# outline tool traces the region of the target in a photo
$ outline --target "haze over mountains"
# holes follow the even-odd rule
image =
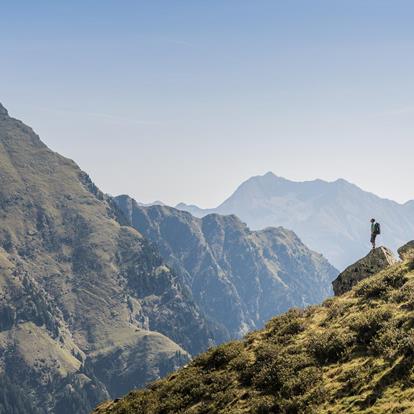
[[[195,206],[182,203],[175,208],[188,211],[199,218],[212,213],[223,214],[235,214],[253,229],[263,229],[269,226],[281,226],[293,230],[307,246],[323,254],[335,267],[342,269],[366,253],[369,248],[370,228],[369,220],[374,217],[382,224],[382,234],[378,241],[395,250],[414,236],[414,201],[402,204],[376,196],[342,179],[332,182],[318,180],[303,182],[295,182],[277,176],[270,172],[262,176],[253,177],[242,183],[232,195],[215,209],[201,209]]]
[[[249,331],[263,326],[266,321],[274,315],[285,311],[294,306],[305,306],[312,303],[318,303],[332,293],[330,282],[336,277],[338,272],[319,254],[308,249],[293,232],[280,227],[257,231],[252,231],[234,215],[224,216],[212,214],[199,219],[186,212],[164,206],[143,207],[128,196],[120,196],[115,199],[130,224],[156,245],[164,259],[180,276],[183,283],[192,294],[193,299],[208,318],[224,330],[229,338],[240,337]]]

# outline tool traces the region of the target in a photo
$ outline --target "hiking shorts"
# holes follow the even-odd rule
[[[375,243],[375,242],[377,235],[378,234],[372,233],[371,236],[371,243]]]

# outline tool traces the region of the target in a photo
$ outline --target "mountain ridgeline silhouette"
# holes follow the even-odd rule
[[[394,251],[410,239],[414,233],[414,201],[402,204],[376,196],[342,179],[332,182],[318,180],[303,182],[295,182],[277,176],[270,172],[262,176],[253,177],[242,183],[234,193],[215,209],[203,209],[181,203],[176,208],[187,211],[200,218],[210,213],[224,214],[235,214],[253,229],[261,229],[271,226],[281,226],[293,230],[307,246],[323,254],[335,267],[342,269],[363,255],[369,248],[369,221],[373,216],[382,224],[382,233],[380,241]]]

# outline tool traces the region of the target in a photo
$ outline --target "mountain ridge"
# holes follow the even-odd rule
[[[414,230],[414,201],[401,204],[389,199],[379,197],[343,179],[329,182],[320,179],[301,182],[278,177],[271,172],[264,175],[252,177],[240,185],[233,194],[217,207],[212,209],[201,209],[181,203],[176,207],[190,212],[198,217],[213,213],[224,214],[234,213],[253,229],[259,229],[271,226],[282,226],[293,230],[311,248],[324,254],[333,265],[340,269],[361,256],[369,247],[369,221],[373,216],[383,224],[382,241],[394,250],[409,240]]]
[[[205,208],[201,207],[195,204],[188,204],[184,202],[175,203],[174,208],[179,208],[179,206],[192,207],[198,209],[202,211],[207,211],[216,210],[222,206],[235,193],[245,184],[251,181],[255,181],[262,178],[267,177],[272,177],[277,179],[283,182],[293,184],[307,184],[318,183],[332,185],[339,184],[343,184],[351,186],[360,190],[366,193],[385,201],[389,201],[401,206],[409,205],[414,204],[414,199],[408,200],[405,202],[399,202],[391,198],[380,196],[373,192],[368,190],[364,189],[358,185],[346,179],[340,177],[333,180],[329,180],[318,178],[306,180],[292,180],[276,174],[271,171],[265,173],[260,175],[260,174],[249,177],[236,187],[236,188],[224,201],[220,203],[215,207],[209,207]],[[168,204],[162,203],[164,205]]]
[[[240,337],[248,331],[262,326],[273,315],[284,311],[293,306],[305,306],[310,303],[318,303],[331,293],[330,283],[338,272],[319,254],[308,249],[293,232],[281,227],[253,231],[234,215],[210,214],[200,219],[193,216],[189,213],[165,206],[142,207],[133,199],[125,195],[114,198],[131,225],[155,244],[166,262],[181,276],[183,282],[191,292],[197,304],[210,319],[226,329],[227,339]]]

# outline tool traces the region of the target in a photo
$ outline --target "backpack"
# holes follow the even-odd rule
[[[374,228],[374,233],[377,235],[381,234],[381,230],[380,223],[376,222]]]

